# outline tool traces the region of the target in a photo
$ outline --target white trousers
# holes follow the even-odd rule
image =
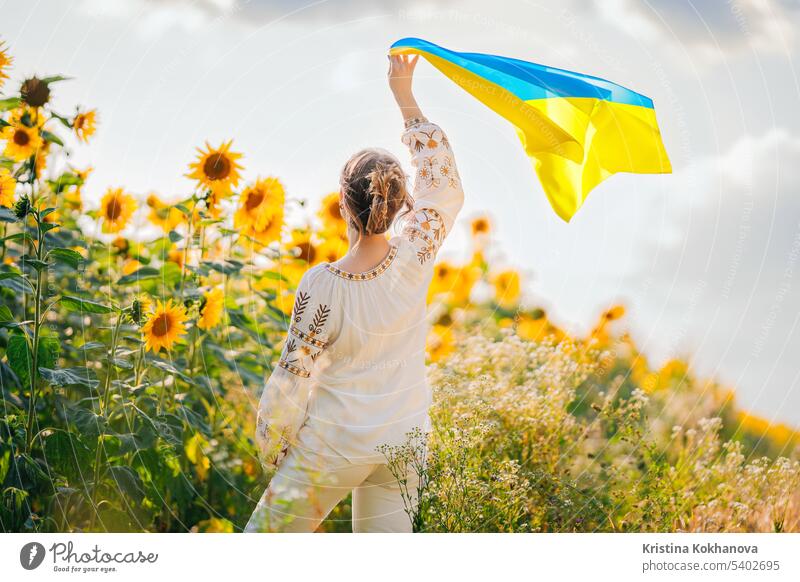
[[[412,525],[401,492],[401,486],[385,464],[354,464],[342,458],[333,460],[293,446],[279,466],[246,525],[244,532],[313,532],[340,501],[352,491],[352,527],[354,533],[381,532],[412,532]],[[416,492],[417,475],[408,473],[404,490],[413,496]]]

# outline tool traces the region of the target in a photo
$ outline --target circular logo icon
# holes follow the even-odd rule
[[[29,542],[23,546],[20,552],[20,562],[23,568],[27,570],[32,570],[41,565],[45,557],[45,548],[41,543],[35,542]]]

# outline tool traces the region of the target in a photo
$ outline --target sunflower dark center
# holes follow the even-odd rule
[[[300,253],[299,258],[309,263],[312,263],[316,256],[317,252],[313,245],[308,242],[302,242],[297,245],[301,252]]]
[[[214,153],[208,157],[203,166],[204,172],[210,180],[222,180],[227,178],[231,171],[231,162],[224,154],[218,153]]]
[[[30,137],[27,131],[21,130],[19,129],[15,131],[13,138],[14,143],[19,146],[24,146],[28,145],[30,141]]]
[[[162,337],[168,334],[170,330],[171,326],[171,319],[168,314],[164,313],[156,317],[154,321],[151,329],[153,334],[158,337]]]
[[[107,218],[111,220],[115,220],[121,216],[122,212],[122,204],[118,197],[113,197],[108,203],[106,207],[106,214]]]
[[[245,205],[248,210],[252,210],[260,206],[263,201],[265,196],[263,191],[258,190],[256,191],[251,191],[248,197]]]

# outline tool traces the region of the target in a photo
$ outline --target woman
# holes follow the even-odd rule
[[[401,495],[401,486],[386,465],[387,460],[377,447],[402,445],[411,429],[429,430],[430,389],[425,379],[426,297],[437,252],[463,204],[463,193],[448,140],[442,130],[423,116],[412,93],[412,76],[418,57],[391,56],[388,82],[406,123],[401,141],[409,148],[416,173],[412,198],[406,190],[406,177],[397,159],[385,150],[369,149],[357,153],[345,164],[340,177],[340,211],[348,223],[349,253],[336,263],[322,263],[306,271],[298,286],[290,327],[280,359],[262,393],[257,418],[256,439],[262,461],[274,474],[244,531],[314,531],[337,503],[352,491],[353,532],[411,532],[411,522]],[[402,234],[388,238],[386,234],[396,217],[403,219]],[[406,490],[414,492],[417,475],[407,474]]]

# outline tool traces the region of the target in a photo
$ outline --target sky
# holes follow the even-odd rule
[[[54,87],[54,98],[64,112],[79,104],[99,108],[100,128],[92,144],[73,148],[73,163],[96,168],[85,190],[95,204],[107,186],[124,186],[144,199],[151,190],[170,200],[186,194],[192,185],[184,175],[198,145],[231,139],[243,154],[246,177],[280,176],[290,197],[314,201],[336,188],[339,169],[350,154],[365,146],[382,146],[407,159],[399,138],[403,124],[386,85],[387,47],[400,37],[417,36],[455,50],[504,55],[607,78],[652,98],[674,171],[671,175],[616,175],[597,187],[569,225],[553,214],[512,127],[424,62],[419,64],[414,88],[424,112],[446,130],[454,149],[467,198],[460,223],[440,252],[455,261],[468,258],[467,227],[470,218],[488,213],[495,229],[493,263],[523,269],[529,303],[544,306],[553,320],[573,332],[585,332],[607,306],[620,301],[629,308],[625,324],[655,366],[674,356],[688,358],[697,373],[736,387],[741,405],[771,420],[800,425],[800,91],[796,66],[799,49],[800,4],[794,0],[625,0],[495,1],[207,0],[0,0],[0,35],[16,58],[11,78],[60,73],[74,78]]]

